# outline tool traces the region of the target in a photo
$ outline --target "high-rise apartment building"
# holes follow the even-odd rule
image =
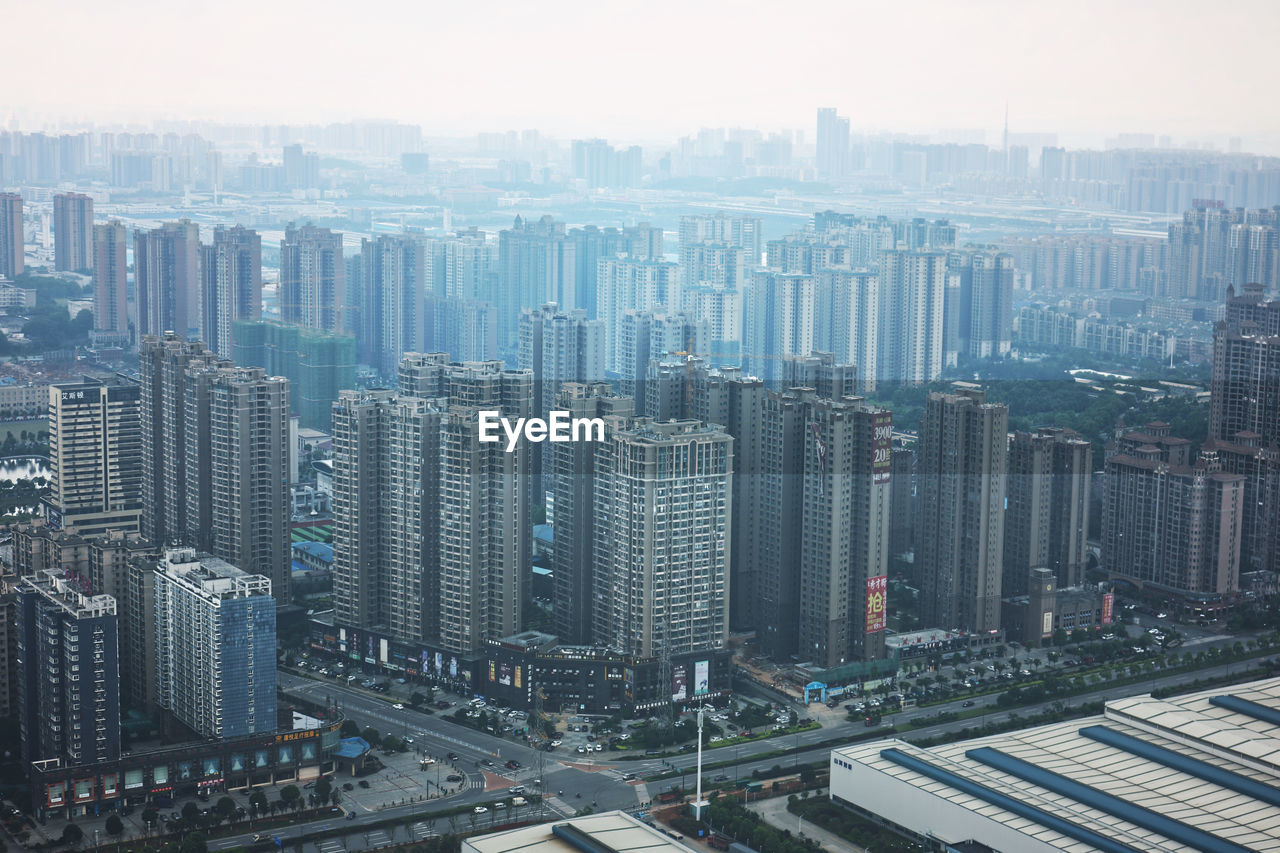
[[[343,391],[333,408],[334,460],[334,592],[336,621],[345,626],[382,629],[406,642],[436,642],[440,631],[438,616],[440,606],[438,533],[442,508],[439,502],[439,439],[441,404],[412,394],[425,389],[405,387],[400,396],[389,390]]]
[[[20,581],[16,589],[17,691],[23,762],[57,758],[73,766],[116,760],[120,755],[120,708],[116,601],[108,595],[85,595],[74,580],[64,579],[60,569],[31,574]]]
[[[575,284],[577,295],[573,303],[576,307],[586,310],[588,317],[595,320],[599,315],[596,306],[599,260],[624,255],[639,260],[663,260],[663,229],[644,223],[619,229],[610,227],[602,228],[592,225],[568,230],[568,239],[574,244]]]
[[[1280,300],[1266,300],[1261,285],[1254,284],[1244,287],[1240,296],[1229,290],[1225,319],[1215,327],[1209,429],[1211,436],[1221,441],[1232,441],[1243,432],[1257,435],[1263,447],[1280,445]]]
[[[347,332],[346,304],[346,268],[343,258],[343,236],[328,229],[311,225],[295,226],[291,224],[287,228],[280,249],[280,279],[279,284],[280,318],[285,322],[330,332]]]
[[[51,490],[44,500],[47,516],[54,526],[86,536],[98,536],[111,529],[137,533],[142,509],[142,448],[140,418],[140,384],[132,379],[118,377],[108,380],[89,379],[83,382],[55,384],[49,387],[49,454]]]
[[[622,318],[628,310],[643,311],[660,311],[667,308],[672,313],[678,311],[680,300],[679,265],[660,260],[644,260],[622,257],[601,259],[598,266],[596,302],[597,316],[604,324],[606,339],[606,367],[621,373],[625,368],[619,358]]]
[[[17,193],[0,193],[0,275],[11,280],[24,273],[25,243],[23,225],[23,205],[22,196]]]
[[[127,228],[116,219],[106,223],[93,226],[93,262],[94,330],[120,344],[128,343],[130,328],[128,289]]]
[[[188,549],[169,549],[154,569],[157,703],[196,733],[209,738],[230,738],[276,731],[276,603],[269,578],[242,571],[229,563]]]
[[[555,303],[547,303],[536,309],[524,309],[519,319],[518,367],[532,371],[534,379],[534,410],[542,417],[546,417],[564,382],[589,382],[603,379],[605,370],[605,324],[599,320],[588,320],[585,310],[561,311]]]
[[[54,266],[56,271],[77,271],[92,267],[94,262],[93,245],[93,201],[91,197],[78,193],[57,193],[53,198]]]
[[[515,348],[519,315],[523,308],[533,308],[554,301],[566,311],[585,306],[578,305],[579,291],[577,280],[576,242],[566,236],[565,225],[546,215],[536,222],[517,216],[512,227],[499,232],[499,287],[489,300],[498,308],[499,348]]]
[[[639,187],[642,175],[642,153],[639,146],[615,149],[605,140],[601,139],[574,140],[572,144],[571,157],[574,178],[584,181],[589,188],[620,188]]]
[[[835,108],[819,108],[817,112],[816,147],[816,164],[819,174],[824,177],[835,178],[846,176],[851,170],[850,137],[850,125],[848,117],[838,115]]]
[[[1107,459],[1102,535],[1102,565],[1114,574],[1174,592],[1230,594],[1238,591],[1245,477],[1221,471],[1217,465],[1203,460],[1192,466],[1173,464],[1162,459],[1157,448],[1147,445],[1134,448],[1131,454],[1118,454]]]
[[[492,409],[511,421],[533,414],[533,375],[530,371],[506,370],[500,361],[454,365],[447,372],[449,407],[441,423],[439,485],[440,644],[449,652],[468,653],[481,649],[487,640],[509,636],[520,630],[531,546],[528,517],[532,488],[530,444],[521,441],[508,453],[504,442],[481,442],[478,427],[479,411]]]
[[[1229,286],[1241,287],[1254,283],[1261,284],[1265,290],[1275,290],[1280,284],[1280,209],[1248,210],[1241,208],[1225,208],[1209,203],[1184,212],[1182,221],[1170,224],[1168,240],[1167,294],[1171,297],[1217,301],[1223,299]]]
[[[921,579],[921,616],[927,626],[983,633],[1000,626],[1007,460],[1008,407],[986,402],[985,390],[959,382],[954,393],[930,393],[922,420],[917,455],[918,523],[916,557]]]
[[[552,477],[555,513],[553,551],[553,613],[556,636],[566,643],[593,643],[596,524],[596,444],[589,442],[559,442],[549,446],[546,462],[547,474]],[[633,398],[613,394],[610,384],[603,382],[565,382],[554,405],[557,409],[567,411],[572,418],[605,418],[607,430],[614,423],[610,418],[630,418],[634,413]]]
[[[946,256],[942,252],[893,250],[881,252],[879,279],[879,332],[877,364],[878,380],[918,384],[933,381],[940,376],[943,366],[944,334],[944,307],[946,284]]]
[[[744,260],[747,271],[759,264],[764,244],[762,219],[749,216],[733,216],[720,212],[709,214],[681,216],[678,233],[681,266],[692,275],[685,283],[703,279],[698,270],[707,271],[699,266],[697,256],[699,245],[714,245],[745,250]],[[725,266],[723,270],[728,271],[731,267]]]
[[[1221,471],[1242,476],[1244,480],[1240,557],[1241,572],[1256,571],[1280,572],[1280,526],[1275,522],[1280,516],[1280,446],[1265,447],[1256,433],[1239,433],[1233,440],[1227,441],[1211,438],[1204,445],[1202,454],[1210,464],[1221,467]]]
[[[944,303],[944,362],[949,366],[955,366],[959,354],[973,358],[986,359],[1007,357],[1012,347],[1013,290],[1014,266],[1012,255],[987,252],[949,252],[946,259],[947,275]]]
[[[349,334],[326,332],[271,320],[245,320],[234,323],[232,329],[234,341],[232,359],[238,366],[263,368],[269,376],[282,376],[289,379],[291,412],[299,417],[300,425],[328,432],[331,424],[332,405],[341,390],[356,387],[357,346],[355,337]]]
[[[694,321],[685,315],[651,311],[628,310],[622,314],[617,344],[621,378],[619,384],[620,393],[635,398],[637,413],[645,413],[646,378],[652,361],[684,354],[707,353],[708,329],[707,323]]]
[[[1053,572],[1059,588],[1077,586],[1084,581],[1089,521],[1089,496],[1092,473],[1092,446],[1070,430],[1042,428],[1033,433],[1015,432],[1009,444],[1002,591],[1003,596],[1026,594],[1031,569],[1046,568]]]
[[[142,339],[139,346],[141,384],[140,409],[142,460],[142,507],[141,532],[146,539],[159,545],[178,544],[187,531],[186,408],[186,372],[189,367],[207,368],[219,364],[219,360],[198,341],[186,341],[182,336],[170,333],[162,337],[148,336]]]
[[[200,263],[200,246],[198,225],[185,219],[177,222],[166,223],[150,231],[138,230],[135,235],[134,264],[137,307],[137,334],[142,335],[161,335],[171,332],[194,339],[201,336]]]
[[[627,654],[648,657],[666,657],[691,651],[723,648],[728,636],[730,581],[729,576],[733,439],[719,427],[689,420],[658,423],[639,417],[631,421],[617,420],[597,449],[595,468],[595,576],[592,605],[596,640]]]
[[[432,247],[420,235],[405,234],[379,235],[375,240],[363,240],[361,254],[362,276],[362,328],[370,349],[370,356],[385,378],[393,376],[404,353],[425,350],[427,342],[426,300],[433,292],[430,264]]]
[[[214,229],[213,244],[200,246],[202,293],[202,339],[210,349],[222,358],[231,358],[233,347],[233,326],[238,321],[259,319],[262,313],[261,238],[256,232],[241,226],[229,227],[220,226]]]
[[[289,444],[290,390],[287,378],[266,375],[264,369],[223,366],[187,370],[183,392],[185,408],[184,446],[175,449],[186,456],[186,530],[181,540],[249,572],[270,577],[277,601],[288,603],[291,574],[289,511]]]
[[[865,404],[860,398],[813,401],[807,406],[800,535],[799,654],[804,658],[828,669],[855,660],[883,658],[889,549],[892,413]]]

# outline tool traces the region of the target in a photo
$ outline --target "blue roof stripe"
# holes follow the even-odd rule
[[[1219,707],[1264,721],[1280,727],[1280,710],[1275,709],[1234,695],[1213,696],[1209,700],[1210,704]]]
[[[1280,789],[1211,764],[1147,742],[1104,726],[1095,725],[1079,729],[1080,735],[1188,774],[1271,805],[1280,807]]]
[[[1036,807],[995,791],[983,785],[951,772],[936,767],[896,748],[886,748],[879,753],[881,757],[963,792],[1078,841],[1091,845],[1107,853],[1141,853],[1138,849],[1114,840]]]
[[[966,751],[966,756],[1043,788],[1068,797],[1088,806],[1196,849],[1216,853],[1253,853],[1250,849],[1096,789],[989,747],[983,747]]]

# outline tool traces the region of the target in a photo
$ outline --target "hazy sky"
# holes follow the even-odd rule
[[[1280,0],[1124,0],[1069,2],[983,0],[840,2],[629,0],[497,2],[422,0],[413,3],[243,0],[197,3],[147,0],[0,0],[5,37],[0,55],[9,85],[0,94],[0,121],[16,115],[23,125],[68,118],[137,120],[163,117],[282,123],[384,117],[421,123],[430,135],[535,127],[556,135],[602,135],[622,139],[674,139],[704,126],[801,127],[811,136],[816,106],[836,106],[859,129],[925,132],[943,128],[984,128],[995,143],[1007,100],[1014,131],[1057,131],[1069,140],[1118,132],[1168,133],[1179,139],[1243,136],[1248,149],[1280,148],[1274,53],[1280,45]]]

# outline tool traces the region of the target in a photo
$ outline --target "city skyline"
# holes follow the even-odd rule
[[[209,119],[271,123],[322,122],[374,117],[421,123],[430,137],[528,126],[563,136],[608,136],[630,141],[670,140],[706,125],[809,129],[814,108],[833,105],[858,133],[982,129],[988,143],[999,144],[1007,109],[1012,131],[1060,134],[1067,143],[1098,148],[1108,133],[1148,133],[1199,142],[1244,137],[1248,151],[1280,151],[1280,113],[1255,109],[1246,79],[1265,79],[1267,47],[1280,37],[1280,19],[1267,2],[1245,0],[1208,7],[1191,3],[1076,4],[1069,15],[999,0],[975,7],[932,3],[909,14],[865,5],[817,3],[779,13],[769,4],[657,4],[640,19],[570,0],[536,7],[502,3],[502,15],[463,6],[426,11],[403,6],[366,21],[341,4],[325,1],[303,18],[292,8],[229,3],[181,10],[146,4],[144,20],[70,0],[8,10],[14,31],[43,34],[56,25],[59,37],[85,46],[50,63],[41,37],[17,39],[10,60],[26,79],[0,111],[0,120],[32,124],[92,120]],[[161,81],[151,69],[187,63],[189,33],[239,50],[205,52],[200,73]],[[686,56],[695,67],[737,83],[711,92],[687,85],[691,63],[656,63],[654,56]],[[323,41],[335,20],[343,21],[340,60],[318,64],[301,47]],[[645,106],[628,112],[580,108],[606,100]],[[465,68],[467,87],[437,85]],[[865,36],[908,30],[909,40]],[[708,32],[727,48],[707,49]],[[389,14],[399,19],[396,28],[380,26]],[[283,42],[274,35],[284,30],[299,36]],[[289,85],[303,75],[310,85]],[[477,47],[489,61],[475,62]]]

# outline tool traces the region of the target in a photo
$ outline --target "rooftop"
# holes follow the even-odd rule
[[[587,849],[599,853],[688,853],[690,848],[620,810],[552,823],[539,824],[467,839],[463,843],[463,853],[505,853],[518,850],[524,853],[583,853]]]
[[[877,776],[885,785],[898,782],[975,813],[1025,838],[1028,850],[1043,844],[1060,851],[1241,850],[1280,849],[1280,680],[1261,680],[1226,692],[1214,690],[1163,700],[1140,696],[1110,702],[1101,716],[925,749],[894,739],[833,750],[836,772],[855,773],[864,785]],[[927,813],[926,804],[916,801],[911,807]]]

